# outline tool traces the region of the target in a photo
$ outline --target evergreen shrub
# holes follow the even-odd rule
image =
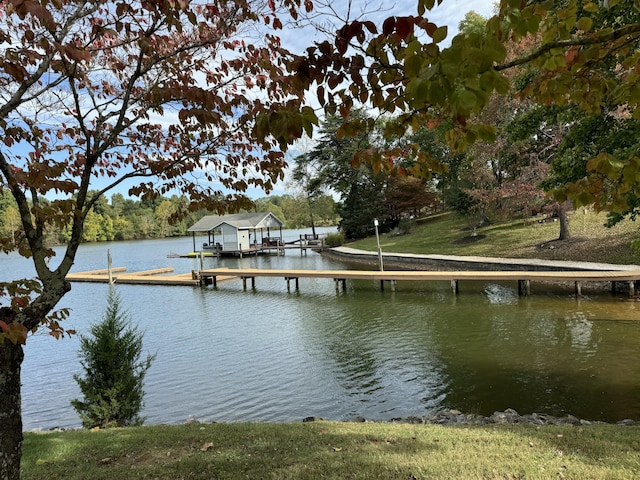
[[[121,301],[114,286],[109,289],[107,300],[107,307],[102,320],[90,328],[90,336],[80,336],[80,358],[85,376],[74,375],[74,379],[78,384],[84,398],[71,400],[71,404],[79,415],[85,428],[101,428],[140,425],[145,421],[139,414],[142,409],[144,393],[143,387],[145,375],[156,355],[149,355],[142,360],[143,334],[137,327],[132,326],[129,314],[121,309]]]

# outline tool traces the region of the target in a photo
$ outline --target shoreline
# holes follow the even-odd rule
[[[438,270],[448,270],[493,271],[497,270],[516,271],[640,271],[640,265],[629,264],[625,265],[605,263],[566,261],[553,260],[491,257],[429,254],[418,254],[387,252],[382,252],[381,255],[385,266],[421,270],[427,269]],[[379,253],[342,246],[324,249],[320,255],[345,261],[373,266],[379,266]]]

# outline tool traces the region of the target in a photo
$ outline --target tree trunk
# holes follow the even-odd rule
[[[571,237],[570,232],[568,215],[567,211],[568,209],[567,202],[559,204],[557,209],[556,209],[559,221],[560,227],[560,232],[558,240],[565,240]]]
[[[12,343],[6,339],[0,345],[0,480],[20,480],[20,467],[23,439],[21,409],[21,385],[20,374],[24,353],[21,345]]]

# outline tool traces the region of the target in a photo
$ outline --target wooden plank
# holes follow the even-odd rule
[[[141,276],[133,275],[121,276],[117,278],[116,283],[123,284],[133,284],[156,285],[172,285],[177,286],[181,285],[192,286],[197,286],[200,284],[199,280],[193,279],[192,274],[188,273],[186,274],[182,274],[167,276],[139,275]]]
[[[174,267],[165,267],[161,268],[147,270],[134,272],[118,275],[118,278],[121,278],[125,276],[146,276],[162,274],[166,273],[170,273],[174,271]]]
[[[78,276],[101,275],[107,275],[108,273],[108,269],[100,269],[98,270],[94,270],[82,272],[72,273],[71,273],[67,276]],[[111,269],[112,273],[117,273],[124,272],[126,271],[126,267],[114,267]]]

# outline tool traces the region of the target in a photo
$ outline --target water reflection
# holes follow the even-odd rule
[[[624,418],[640,418],[640,328],[638,304],[601,294],[576,299],[565,290],[545,292],[537,285],[531,298],[518,298],[515,286],[466,282],[455,297],[448,282],[424,284],[410,282],[397,284],[397,292],[381,291],[378,282],[348,281],[347,292],[337,291],[331,279],[300,279],[300,290],[288,290],[283,278],[258,278],[255,290],[243,291],[241,281],[222,282],[217,288],[119,286],[122,301],[145,331],[145,348],[159,355],[147,376],[145,414],[149,423],[183,422],[189,415],[204,420],[235,421],[272,421],[299,420],[310,414],[333,419],[361,417],[381,419],[431,413],[446,408],[486,414],[512,407],[522,413],[574,414],[587,419],[615,421]],[[23,399],[26,429],[80,425],[68,402],[78,394],[72,375],[78,371],[77,338],[57,342],[41,336],[30,340],[25,361]],[[115,265],[125,265],[130,270],[173,265],[177,272],[197,268],[197,261],[189,259],[166,259],[166,253],[189,249],[191,240],[186,239],[184,248],[172,241],[119,244],[110,245]],[[85,333],[90,322],[100,318],[105,305],[106,284],[76,284],[62,306],[73,306],[68,326]],[[291,253],[284,257],[250,257],[242,259],[206,259],[206,266],[339,269],[342,265],[325,261],[319,255]],[[84,246],[76,270],[104,268],[106,246]]]

